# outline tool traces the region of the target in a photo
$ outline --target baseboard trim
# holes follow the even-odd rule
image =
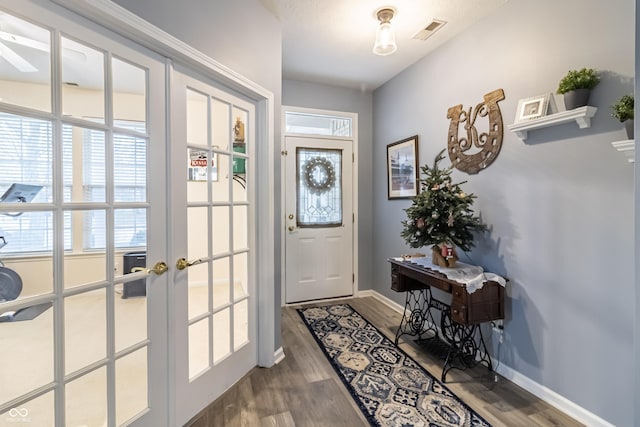
[[[507,380],[523,388],[550,405],[560,410],[583,424],[593,427],[615,427],[615,425],[610,423],[587,410],[554,391],[536,382],[501,362],[497,366],[497,361],[493,359],[493,363],[497,368],[496,372]]]
[[[592,427],[615,427],[614,425],[601,418],[552,390],[538,383],[501,362],[492,359],[493,366],[497,366],[496,372],[505,379],[521,387],[534,395],[543,401],[556,408],[580,422]],[[366,290],[358,292],[358,297],[373,297],[388,306],[395,311],[399,313],[403,313],[404,307],[380,293],[374,290]]]

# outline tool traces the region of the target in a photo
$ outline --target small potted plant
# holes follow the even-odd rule
[[[634,95],[628,95],[624,95],[611,107],[613,111],[612,116],[624,124],[627,133],[628,139],[634,139]]]
[[[560,80],[557,93],[563,95],[566,109],[569,110],[588,105],[590,91],[599,83],[600,78],[596,70],[589,68],[583,68],[579,70],[571,70]]]

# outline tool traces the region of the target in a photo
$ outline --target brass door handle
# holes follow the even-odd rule
[[[204,262],[205,261],[201,259],[197,259],[193,261],[188,261],[184,258],[181,258],[177,260],[176,264],[176,268],[179,270],[183,270],[188,267]]]
[[[292,232],[293,230],[294,232],[295,227],[293,226],[289,226],[288,229],[288,231]]]
[[[159,261],[151,268],[139,267],[135,267],[131,269],[131,272],[138,272],[142,271],[148,274],[153,273],[157,275],[161,275],[167,271],[168,271],[168,266],[165,262],[161,261]]]

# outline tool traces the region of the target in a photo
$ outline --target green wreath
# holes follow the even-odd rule
[[[321,194],[331,189],[335,183],[336,178],[335,175],[335,170],[332,164],[328,159],[320,157],[315,157],[306,162],[303,167],[304,181],[312,194]],[[315,174],[316,168],[319,168],[321,172],[319,175],[321,179],[317,179]]]

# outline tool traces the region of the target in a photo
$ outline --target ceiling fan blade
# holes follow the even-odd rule
[[[18,35],[4,31],[0,31],[0,40],[2,40],[20,45],[44,52],[50,52],[50,47],[48,43],[43,42],[30,38]],[[85,53],[75,49],[67,48],[62,48],[62,54],[64,58],[71,59],[80,62],[85,62],[87,58]]]
[[[26,73],[37,72],[38,70],[34,66],[3,43],[0,43],[0,54],[4,59],[21,72]]]
[[[0,39],[10,42],[18,44],[38,50],[46,52],[49,52],[50,50],[49,44],[44,42],[38,41],[27,37],[21,36],[4,31],[0,31]]]

